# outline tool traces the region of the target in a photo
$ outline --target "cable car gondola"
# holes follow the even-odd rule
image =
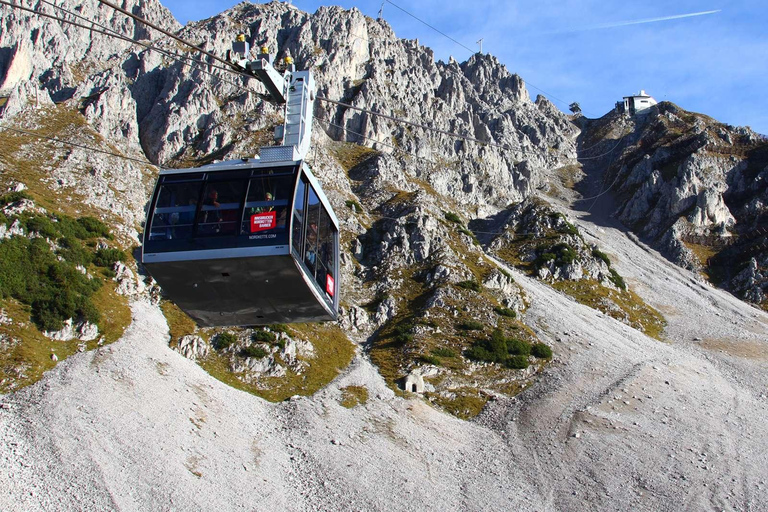
[[[316,179],[304,161],[266,162],[258,160],[224,162],[192,169],[162,170],[153,198],[144,237],[142,261],[167,295],[202,326],[227,325],[248,325],[335,320],[338,312],[338,267],[339,233],[338,222]]]
[[[282,76],[272,67],[268,50],[263,47],[261,58],[253,62],[245,60],[250,51],[243,35],[234,46],[234,66],[251,74],[266,84],[271,98],[278,103],[285,103],[285,122],[275,133],[282,142],[280,146],[263,147],[258,158],[225,161],[196,168],[161,170],[147,215],[141,261],[170,298],[202,326],[247,325],[335,320],[338,316],[339,290],[339,224],[328,200],[304,159],[309,149],[314,91],[313,77],[309,71],[296,72],[291,64]]]

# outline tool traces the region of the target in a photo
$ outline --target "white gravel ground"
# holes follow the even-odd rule
[[[668,318],[667,343],[658,342],[531,279],[515,275],[534,301],[526,319],[555,350],[555,359],[538,383],[515,399],[493,402],[475,422],[464,422],[441,413],[419,400],[396,398],[366,359],[360,356],[332,385],[314,396],[273,404],[225,386],[167,347],[168,330],[159,309],[142,302],[133,304],[134,321],[122,340],[108,347],[75,356],[59,364],[37,384],[0,399],[0,510],[711,510],[768,510],[768,316],[696,279],[615,229],[599,228],[584,220],[580,226],[604,248],[631,286]],[[339,388],[351,384],[368,386],[372,399],[351,410],[339,406]]]

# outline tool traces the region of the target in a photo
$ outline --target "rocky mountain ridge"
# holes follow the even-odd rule
[[[583,156],[584,169],[594,180],[582,187],[585,196],[609,193],[615,199],[616,217],[626,226],[661,250],[667,257],[686,268],[705,273],[709,279],[756,305],[766,306],[768,250],[765,237],[768,233],[768,141],[746,128],[725,125],[703,115],[687,112],[668,102],[662,102],[645,115],[628,118],[614,112],[599,120],[588,121],[582,134],[582,146],[592,146]]]
[[[145,508],[384,509],[587,509],[744,507],[765,505],[765,472],[765,315],[663,260],[645,243],[681,248],[738,233],[741,225],[759,227],[763,213],[761,143],[748,130],[729,128],[664,104],[645,118],[572,119],[541,96],[532,102],[521,79],[488,54],[443,64],[416,41],[399,40],[388,25],[354,9],[322,8],[312,15],[278,1],[265,5],[242,3],[216,17],[180,27],[155,0],[124,0],[120,5],[221,56],[238,32],[315,72],[320,96],[489,142],[479,144],[318,100],[310,161],[342,225],[342,312],[339,324],[200,330],[161,293],[133,258],[157,166],[188,167],[218,159],[251,156],[270,141],[281,110],[265,100],[260,83],[215,68],[185,48],[87,1],[66,2],[66,9],[152,44],[153,50],[1,7],[0,56],[4,103],[0,127],[0,387],[0,412],[0,479],[11,492],[0,498],[0,508]],[[4,285],[29,260],[46,280],[36,289]],[[63,315],[92,316],[79,334],[68,318],[41,317],[41,296]],[[51,279],[91,294],[90,303],[67,294]],[[614,210],[641,238],[626,233],[608,219]],[[761,259],[746,278],[760,288]],[[42,325],[68,326],[49,338]],[[38,8],[69,18],[46,1]]]

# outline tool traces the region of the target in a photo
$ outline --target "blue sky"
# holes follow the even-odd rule
[[[669,100],[685,109],[709,115],[722,122],[740,126],[746,125],[763,134],[768,134],[768,5],[764,0],[679,0],[674,2],[657,0],[636,1],[586,0],[495,0],[470,2],[465,0],[423,0],[418,3],[392,0],[399,6],[470,48],[478,49],[477,40],[483,37],[483,52],[495,55],[511,72],[519,74],[526,82],[532,97],[541,92],[566,112],[571,101],[578,101],[587,117],[601,117],[621,98],[643,89],[660,101]],[[437,59],[447,60],[450,55],[462,62],[472,55],[468,50],[439,34],[389,3],[384,3],[383,15],[398,37],[415,39],[434,50]],[[160,0],[183,23],[210,17],[238,3],[230,0]],[[321,5],[340,5],[346,8],[356,7],[368,16],[376,17],[383,1],[332,1],[294,0],[293,5],[312,13]],[[648,20],[719,10],[715,13],[658,21]]]

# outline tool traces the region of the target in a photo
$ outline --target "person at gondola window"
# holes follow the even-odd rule
[[[317,223],[311,222],[307,231],[306,245],[307,249],[305,257],[307,264],[314,268],[316,257],[317,230]]]
[[[251,209],[250,213],[253,214],[270,212],[274,211],[274,206],[265,204],[265,205],[260,206],[252,208]],[[274,199],[272,193],[266,192],[264,196],[264,203],[271,203]]]

